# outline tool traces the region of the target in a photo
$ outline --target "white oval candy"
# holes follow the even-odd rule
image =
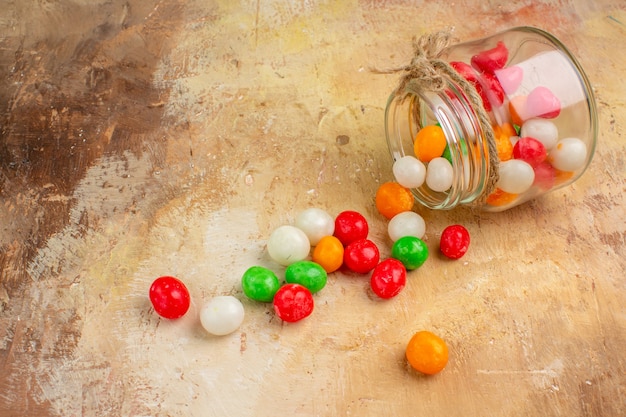
[[[512,159],[504,162],[501,162],[499,168],[499,174],[500,178],[498,184],[498,188],[508,193],[516,194],[520,194],[528,190],[533,184],[535,176],[532,166],[523,160]]]
[[[407,212],[402,212],[394,216],[388,223],[388,232],[389,236],[393,242],[404,236],[413,236],[421,239],[425,233],[425,220],[418,214],[411,211],[405,211]]]
[[[451,186],[453,182],[453,168],[449,161],[441,156],[433,159],[428,163],[426,175],[426,185],[432,190],[438,192],[443,192],[448,190]]]
[[[584,166],[587,161],[587,146],[583,141],[577,138],[570,137],[559,140],[549,154],[549,161],[551,162],[552,166],[561,171],[574,171]]]
[[[543,143],[547,151],[550,150],[556,145],[558,138],[558,128],[553,122],[545,119],[537,118],[536,118],[525,121],[521,127],[520,136],[523,137],[531,137]]]
[[[287,266],[295,262],[306,259],[310,251],[310,242],[304,232],[295,226],[285,225],[279,227],[273,231],[268,240],[267,245],[267,249],[269,254],[272,259],[283,266]]]
[[[230,334],[239,328],[243,322],[245,313],[242,303],[236,298],[232,296],[217,296],[207,302],[202,308],[200,312],[200,319],[202,327],[208,332],[214,335],[220,336]]]
[[[413,156],[407,155],[396,160],[393,165],[393,173],[397,182],[404,187],[409,188],[418,188],[424,183],[426,174],[426,167],[422,162]]]
[[[311,245],[316,245],[325,236],[333,235],[334,231],[334,219],[324,210],[317,208],[308,208],[298,214],[295,221],[295,226],[303,231],[307,236]]]

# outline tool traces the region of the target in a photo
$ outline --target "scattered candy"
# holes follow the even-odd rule
[[[245,313],[242,303],[236,298],[232,296],[217,296],[206,303],[202,308],[200,312],[200,319],[202,327],[209,333],[217,336],[221,336],[229,334],[237,330],[243,322]]]
[[[337,270],[343,265],[344,246],[338,238],[334,236],[324,236],[315,247],[312,254],[312,260],[320,265],[328,274]]]
[[[188,311],[190,304],[190,296],[188,290],[182,281],[174,277],[168,276],[163,276],[154,280],[149,290],[149,297],[156,313],[163,318],[172,319],[176,319],[182,317]]]
[[[461,225],[453,225],[446,227],[442,233],[440,240],[440,251],[447,257],[451,259],[459,259],[467,252],[470,242],[470,237],[469,233],[465,227]]]
[[[517,194],[523,193],[531,187],[534,181],[534,171],[531,165],[522,160],[511,159],[511,160],[502,162],[500,165],[499,170],[500,177],[498,183],[498,188],[508,193]]]
[[[366,238],[369,232],[369,226],[364,216],[357,212],[348,210],[340,213],[335,219],[335,227],[334,236],[340,240],[344,246],[346,246],[353,241]]]
[[[441,338],[429,331],[421,331],[414,334],[408,343],[405,352],[407,360],[411,367],[419,372],[428,375],[433,375],[443,370],[448,363],[449,355],[447,344]]]
[[[270,257],[279,264],[286,266],[292,263],[305,259],[309,254],[311,246],[307,235],[300,229],[294,226],[285,225],[279,227],[273,231],[268,240],[267,245],[267,249]]]
[[[327,282],[327,272],[318,264],[314,262],[305,260],[296,262],[288,266],[285,271],[285,281],[288,283],[294,283],[299,284],[307,288],[313,294],[324,288]]]
[[[379,263],[374,269],[370,280],[370,284],[373,291],[376,295],[382,298],[387,299],[391,298],[399,294],[406,285],[406,269],[400,261],[392,258],[388,258]]]
[[[587,148],[584,142],[577,138],[570,137],[559,140],[555,146],[551,151],[549,155],[549,160],[554,167],[559,170],[568,172],[575,171],[584,166],[587,160]]]
[[[392,257],[402,262],[407,270],[412,270],[421,267],[427,259],[429,254],[428,248],[424,241],[419,238],[412,236],[404,236],[397,240],[392,247]]]
[[[398,214],[391,219],[388,224],[388,234],[393,243],[403,236],[414,236],[421,239],[425,233],[425,221],[420,215],[412,211],[407,211]]]
[[[427,167],[426,183],[431,190],[438,192],[443,192],[448,190],[452,186],[454,175],[454,171],[452,166],[448,160],[442,157],[432,159]]]
[[[421,162],[429,162],[433,159],[441,156],[447,144],[446,138],[442,128],[436,125],[428,125],[419,130],[414,141],[414,149],[415,155]]]
[[[534,118],[526,121],[521,127],[520,137],[531,137],[543,143],[544,147],[548,150],[552,149],[558,141],[558,129],[555,123],[549,120],[538,118]]]
[[[345,246],[343,264],[350,270],[357,273],[365,274],[370,272],[378,264],[380,257],[379,249],[374,242],[368,239],[361,239],[350,243],[346,248]]]
[[[242,288],[245,295],[252,300],[263,302],[271,302],[275,294],[281,286],[278,278],[275,273],[267,268],[259,266],[253,266],[244,272],[241,281]]]
[[[542,142],[531,137],[523,137],[518,140],[513,148],[513,158],[525,161],[526,162],[533,167],[535,167],[544,161],[547,156],[546,149]]]
[[[422,162],[413,156],[408,155],[403,157],[402,157],[395,161],[392,168],[394,176],[397,182],[404,187],[409,188],[417,188],[421,187],[425,180],[426,172],[426,167]]]
[[[406,211],[411,210],[414,204],[414,197],[410,190],[395,182],[387,182],[380,185],[375,196],[375,205],[380,214],[389,219],[390,219],[397,214]]]
[[[310,291],[305,287],[299,284],[286,284],[281,287],[275,295],[273,301],[274,310],[277,316],[282,320],[286,322],[297,322],[307,317],[313,312],[314,306],[314,300]]]
[[[328,235],[332,235],[334,231],[334,219],[325,211],[319,208],[309,208],[299,213],[295,221],[295,226],[303,231],[307,236],[311,245],[315,247],[321,238]]]

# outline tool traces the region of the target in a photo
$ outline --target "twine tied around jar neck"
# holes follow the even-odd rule
[[[404,66],[382,70],[374,68],[372,71],[379,74],[391,74],[403,72],[396,90],[396,96],[400,99],[406,92],[418,95],[422,92],[440,93],[448,87],[448,80],[451,80],[461,88],[468,98],[478,118],[479,123],[487,142],[489,154],[489,174],[484,188],[479,198],[472,203],[476,205],[482,205],[488,196],[495,190],[499,177],[499,161],[494,133],[489,116],[483,105],[482,99],[473,85],[464,78],[445,61],[439,58],[442,53],[454,41],[450,30],[442,30],[413,39],[413,49],[414,55],[410,63]]]

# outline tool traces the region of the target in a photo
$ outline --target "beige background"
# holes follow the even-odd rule
[[[618,0],[473,1],[382,1],[26,0],[0,0],[0,103],[2,124],[0,150],[0,416],[381,416],[617,416],[626,414],[626,273],[625,67],[626,5]],[[438,213],[414,207],[426,220],[431,257],[423,267],[410,273],[407,287],[395,300],[379,301],[368,291],[368,278],[335,272],[317,296],[315,313],[302,323],[283,325],[268,307],[243,299],[239,278],[250,265],[264,265],[282,272],[265,254],[265,241],[274,228],[292,222],[299,211],[316,205],[335,215],[345,209],[361,211],[370,221],[371,237],[388,256],[387,224],[376,212],[372,199],[379,184],[393,178],[383,130],[384,105],[398,78],[371,74],[367,68],[403,64],[410,58],[412,37],[451,26],[460,40],[469,40],[517,25],[534,25],[552,32],[578,56],[597,94],[600,126],[599,145],[592,166],[576,184],[504,213],[490,214],[461,209]],[[444,372],[425,378],[408,370],[402,354],[409,337],[420,329],[433,330],[449,343],[451,360]],[[240,330],[224,338],[210,337],[199,327],[198,310],[207,299],[229,293],[243,300],[247,316]],[[153,279],[167,273],[184,279],[194,299],[190,312],[177,322],[158,319],[146,295]],[[473,236],[470,252],[458,262],[444,260],[437,252],[440,231],[450,223],[463,223]]]

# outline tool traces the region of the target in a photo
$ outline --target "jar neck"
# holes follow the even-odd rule
[[[394,161],[408,154],[413,155],[413,142],[418,132],[425,126],[437,124],[441,127],[445,135],[449,152],[449,160],[453,168],[453,184],[446,192],[435,192],[424,185],[411,190],[418,202],[432,209],[450,209],[462,204],[471,204],[479,199],[483,193],[489,176],[489,153],[486,139],[473,106],[461,88],[451,80],[447,80],[448,88],[440,92],[414,92],[406,91],[399,96],[392,92],[386,107],[385,118],[386,138],[390,152]]]

